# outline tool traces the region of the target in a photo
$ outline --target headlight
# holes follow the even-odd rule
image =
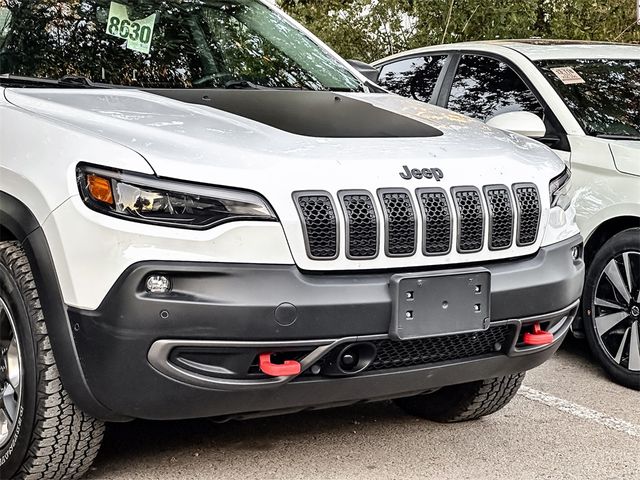
[[[165,226],[203,230],[229,221],[248,220],[277,221],[277,217],[263,198],[254,193],[231,189],[204,186],[176,181],[164,180],[149,176],[125,173],[86,166],[82,166],[77,169],[77,179],[81,195],[86,205],[93,210],[119,218]]]
[[[560,206],[563,210],[567,210],[571,204],[571,197],[569,196],[571,183],[571,173],[569,168],[565,167],[564,171],[550,182],[550,201],[551,207]]]

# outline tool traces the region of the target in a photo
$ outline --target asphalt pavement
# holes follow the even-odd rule
[[[370,404],[247,421],[216,424],[208,420],[173,422],[139,422],[109,425],[103,448],[88,479],[179,479],[257,479],[266,480],[323,479],[436,479],[440,480],[527,479],[640,479],[640,393],[618,386],[607,379],[580,341],[569,339],[550,361],[529,373],[518,396],[500,412],[477,421],[461,424],[443,425],[407,416],[390,402]]]

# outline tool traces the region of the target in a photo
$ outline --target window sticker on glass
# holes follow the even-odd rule
[[[0,7],[0,38],[5,37],[8,32],[12,17],[11,11],[5,7]]]
[[[131,50],[137,51],[148,54],[150,51],[154,28],[157,14],[150,15],[146,18],[138,20],[131,20],[128,15],[127,6],[115,2],[111,2],[106,32],[110,35],[127,40],[127,48]]]
[[[551,68],[551,70],[565,85],[576,84],[582,84],[586,82],[573,68],[569,67],[560,67],[558,68]]]

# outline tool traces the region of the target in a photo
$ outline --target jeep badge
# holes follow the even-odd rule
[[[419,179],[424,179],[422,178],[430,179],[434,178],[438,182],[443,179],[443,172],[438,168],[410,169],[405,164],[404,168],[404,172],[400,172],[399,174],[403,179],[408,180],[412,178]]]

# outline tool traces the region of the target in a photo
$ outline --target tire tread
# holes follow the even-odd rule
[[[600,364],[611,379],[617,383],[631,389],[640,391],[640,372],[635,372],[615,363],[604,350],[597,337],[594,323],[593,306],[592,302],[595,295],[595,291],[598,278],[608,262],[623,251],[640,249],[640,228],[631,228],[618,233],[610,238],[597,252],[587,270],[582,299],[582,316],[585,336],[592,354]]]
[[[453,423],[473,420],[496,412],[504,407],[513,399],[520,387],[525,376],[523,372],[502,377],[489,379],[470,383],[446,387],[430,394],[396,400],[399,406],[411,414],[444,423]]]
[[[33,426],[31,442],[26,456],[16,478],[31,480],[49,479],[56,480],[79,480],[89,469],[99,450],[104,434],[104,424],[81,411],[76,407],[63,386],[51,346],[33,275],[26,254],[18,241],[0,242],[0,262],[10,271],[18,286],[26,307],[36,346],[37,388],[35,421]]]

